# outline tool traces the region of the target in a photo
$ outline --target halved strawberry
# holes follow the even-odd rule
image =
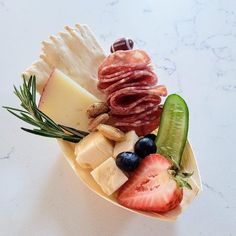
[[[129,208],[140,210],[148,211],[161,212],[166,212],[178,206],[182,200],[183,196],[183,190],[178,185],[168,172],[168,169],[172,166],[171,162],[164,157],[158,154],[151,154],[144,159],[136,170],[125,184],[121,188],[118,193],[117,199],[120,204]]]

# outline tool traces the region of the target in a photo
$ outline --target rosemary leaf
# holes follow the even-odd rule
[[[60,125],[57,124],[50,118],[44,113],[37,108],[36,107],[37,113],[38,114],[39,114],[42,119],[44,119],[48,126],[49,126],[56,129],[56,130],[63,131],[60,126]]]
[[[33,129],[33,130],[21,127],[21,129],[25,131],[30,133],[39,135],[47,137],[57,138],[61,138],[61,135],[56,134],[49,132],[48,132],[44,130]]]
[[[17,111],[23,113],[29,114],[29,112],[21,110],[22,109],[13,108],[5,106],[2,107],[8,110]]]
[[[69,132],[70,133],[71,133],[75,135],[82,136],[83,138],[83,136],[88,134],[88,133],[83,131],[79,131],[73,128],[62,125],[59,125],[61,128]]]
[[[79,142],[81,139],[81,138],[74,136],[64,136],[62,139],[66,141],[72,142],[75,143]]]

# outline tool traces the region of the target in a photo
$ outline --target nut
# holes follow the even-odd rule
[[[100,132],[107,138],[114,141],[121,141],[125,140],[126,136],[125,137],[125,133],[124,133],[119,129],[109,125],[101,124],[97,126],[97,130]]]
[[[97,130],[97,126],[103,123],[106,123],[108,121],[109,117],[110,116],[106,113],[105,113],[98,115],[96,118],[92,119],[89,125],[88,130],[94,132],[92,131],[96,131]]]
[[[108,105],[104,102],[98,102],[93,104],[88,108],[87,113],[88,117],[90,118],[94,118],[103,113],[107,113],[109,110],[109,109]]]

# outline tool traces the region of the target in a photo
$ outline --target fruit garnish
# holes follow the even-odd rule
[[[129,172],[129,171],[133,171],[138,167],[140,159],[138,155],[136,153],[130,152],[121,152],[116,158],[116,164],[121,170]]]
[[[134,172],[127,182],[122,186],[118,193],[117,199],[120,204],[126,207],[139,210],[159,212],[166,212],[173,209],[179,205],[182,200],[183,196],[183,190],[172,177],[169,173],[169,169],[172,165],[171,161],[159,154],[151,154],[141,161],[139,166]]]
[[[111,53],[112,53],[119,50],[132,50],[134,45],[134,44],[133,40],[126,38],[119,38],[121,39],[117,39],[112,45],[110,49]]]
[[[156,141],[157,149],[158,149],[158,153],[172,160],[179,170],[181,164],[182,156],[187,139],[188,128],[189,124],[189,113],[187,105],[185,101],[179,95],[175,94],[170,94],[167,98],[164,104],[163,110],[162,112],[160,126],[158,130]]]
[[[139,139],[135,144],[134,149],[135,153],[142,158],[144,158],[150,154],[155,153],[156,153],[157,148],[155,142],[151,139],[147,137],[146,137]]]
[[[15,94],[21,102],[21,106],[24,110],[16,108],[8,107],[3,107],[12,114],[22,120],[38,128],[34,129],[22,128],[21,129],[27,132],[42,136],[61,139],[72,142],[78,142],[89,133],[83,131],[77,130],[73,128],[62,125],[56,123],[46,115],[46,114],[39,110],[36,104],[36,76],[31,76],[27,83],[23,75],[23,85],[18,89],[14,86]]]

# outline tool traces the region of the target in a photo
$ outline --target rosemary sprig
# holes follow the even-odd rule
[[[27,132],[38,135],[53,138],[57,138],[76,143],[80,141],[84,137],[89,133],[77,130],[73,128],[62,125],[56,123],[45,114],[39,110],[36,104],[36,76],[31,76],[28,81],[28,83],[23,75],[23,84],[18,90],[14,85],[14,92],[21,102],[21,106],[24,110],[19,109],[11,107],[4,106],[5,109],[12,114],[20,119],[33,126],[38,127],[31,129],[21,127],[21,129]]]

